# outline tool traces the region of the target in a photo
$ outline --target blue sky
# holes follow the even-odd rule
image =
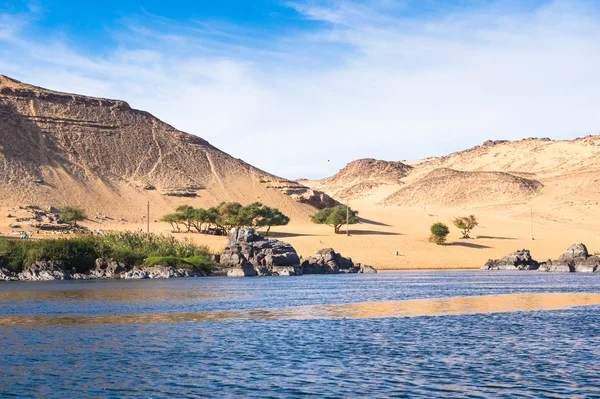
[[[468,148],[489,139],[517,139],[534,136],[566,139],[600,132],[600,15],[597,1],[487,1],[385,0],[357,1],[323,0],[199,1],[0,1],[0,73],[31,83],[58,90],[127,100],[134,108],[147,110],[176,128],[201,136],[223,150],[268,171],[288,178],[329,176],[353,159],[369,157],[393,160],[416,159]]]

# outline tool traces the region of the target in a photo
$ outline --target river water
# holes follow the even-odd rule
[[[80,281],[0,284],[0,397],[84,398],[241,397],[272,398],[309,397],[443,397],[549,397],[600,397],[600,274],[549,274],[533,272],[460,272],[410,272],[356,275],[244,278],[211,278],[133,281]]]

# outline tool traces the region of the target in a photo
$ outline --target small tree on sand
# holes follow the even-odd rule
[[[471,215],[467,217],[457,217],[452,220],[452,222],[457,228],[461,230],[462,237],[461,238],[465,239],[469,239],[470,237],[469,235],[472,229],[478,225],[478,221],[474,215]]]
[[[336,234],[339,233],[340,229],[347,221],[347,210],[348,212],[348,224],[355,224],[359,221],[357,216],[358,212],[346,207],[345,205],[340,205],[335,207],[322,209],[314,215],[310,216],[312,221],[317,224],[325,224],[333,227]]]
[[[268,236],[272,226],[283,226],[289,224],[290,218],[284,214],[277,208],[272,208],[265,206],[263,206],[260,211],[260,216],[256,223],[257,227],[267,227],[266,231],[265,236]]]
[[[433,224],[430,229],[431,232],[430,241],[439,245],[444,244],[449,233],[449,228],[444,224],[439,222]]]
[[[72,222],[75,227],[77,226],[77,222],[85,220],[87,216],[86,216],[85,212],[82,208],[78,207],[63,207],[59,213],[60,217],[60,221],[65,222]]]
[[[176,228],[178,233],[181,231],[179,224],[183,222],[182,217],[183,217],[181,213],[172,213],[164,216],[161,219],[162,222],[166,222],[170,224],[171,224],[172,230],[174,233]]]

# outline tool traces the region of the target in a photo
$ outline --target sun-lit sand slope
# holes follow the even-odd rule
[[[518,249],[529,248],[538,260],[554,258],[574,242],[585,242],[592,251],[600,251],[600,136],[591,136],[570,141],[554,141],[546,139],[529,139],[513,142],[487,142],[480,146],[443,157],[407,162],[406,174],[397,182],[395,173],[392,179],[372,179],[373,175],[386,166],[380,161],[364,160],[359,168],[353,168],[354,176],[350,177],[345,170],[330,178],[302,183],[335,196],[352,191],[352,195],[336,197],[359,211],[364,222],[351,227],[351,237],[332,236],[323,228],[321,241],[353,256],[357,261],[370,262],[381,268],[443,268],[480,267],[488,258],[497,258]],[[481,223],[472,233],[473,240],[462,240],[458,231],[450,222],[454,216],[475,214]],[[438,220],[452,227],[448,245],[437,246],[427,242],[429,226]],[[303,236],[288,239],[300,248],[312,251],[314,246]],[[370,183],[357,190],[356,182],[362,179]],[[398,162],[390,163],[398,169]],[[531,240],[532,227],[535,240]]]
[[[145,112],[131,109],[127,102],[60,93],[28,85],[0,75],[0,207],[5,210],[18,205],[33,204],[41,206],[78,204],[86,208],[91,216],[109,215],[114,218],[137,219],[148,200],[151,201],[152,218],[156,218],[180,204],[214,205],[221,201],[233,200],[247,203],[259,200],[285,210],[289,215],[305,219],[314,209],[311,205],[326,205],[330,199],[299,184],[264,172],[215,148],[199,137],[181,132]]]

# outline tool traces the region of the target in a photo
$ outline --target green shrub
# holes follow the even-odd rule
[[[81,273],[93,267],[97,258],[111,259],[131,266],[143,264],[145,260],[154,257],[170,257],[184,260],[191,266],[200,268],[212,264],[209,260],[210,253],[207,247],[196,245],[186,240],[180,241],[172,237],[124,231],[125,232],[108,232],[101,236],[80,236],[71,238],[32,240],[21,240],[0,237],[0,258],[4,259],[4,267],[16,273],[21,272],[23,268],[37,261],[59,261],[68,269],[74,268]]]
[[[142,267],[149,267],[157,265],[167,265],[175,268],[190,269],[197,271],[210,271],[211,267],[216,263],[203,257],[197,256],[185,258],[182,258],[167,256],[168,257],[153,256],[149,257],[143,262]]]
[[[430,229],[431,232],[430,241],[435,243],[439,245],[444,244],[449,233],[449,228],[444,224],[439,222],[433,224]]]
[[[471,215],[467,217],[457,217],[452,220],[453,225],[461,230],[462,238],[465,239],[469,239],[471,230],[478,225],[478,221],[474,215]]]
[[[61,222],[73,222],[74,225],[77,226],[77,222],[85,220],[87,217],[84,210],[79,207],[63,207],[59,213]]]

